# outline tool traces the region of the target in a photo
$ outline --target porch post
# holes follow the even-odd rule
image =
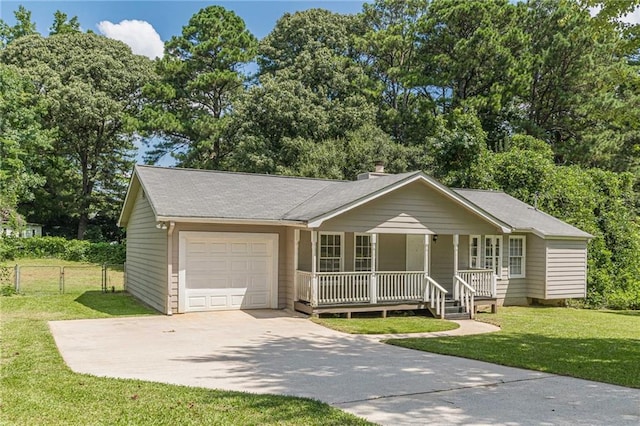
[[[294,287],[294,301],[299,301],[298,286],[298,274],[297,272],[299,268],[299,249],[300,229],[294,229]]]
[[[311,231],[312,257],[312,264],[311,268],[312,278],[311,301],[311,307],[318,307],[318,288],[317,265],[317,238],[318,232],[314,230],[315,231]]]
[[[424,264],[423,268],[424,272],[424,276],[426,277],[430,275],[429,265],[430,255],[430,243],[432,236],[428,234],[424,234]]]
[[[370,289],[370,303],[377,304],[377,281],[376,272],[377,266],[376,262],[377,258],[377,238],[378,234],[371,234],[371,266]]]
[[[459,300],[459,284],[455,278],[458,273],[459,261],[458,256],[459,258],[459,234],[453,234],[454,257],[454,261],[453,265],[454,269],[454,296],[455,300]]]

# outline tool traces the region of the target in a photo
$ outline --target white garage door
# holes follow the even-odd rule
[[[272,234],[199,232],[180,232],[179,285],[179,312],[241,309],[277,308],[277,269],[278,235]]]

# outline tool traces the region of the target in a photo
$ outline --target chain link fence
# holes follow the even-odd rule
[[[100,266],[88,265],[58,266],[46,266],[16,265],[12,267],[0,267],[0,286],[12,286],[18,293],[34,295],[59,294],[101,290],[103,292],[113,292],[125,290],[125,280],[126,268],[124,264],[105,264]]]

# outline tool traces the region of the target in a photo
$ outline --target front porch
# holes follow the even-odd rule
[[[312,315],[327,313],[346,313],[348,317],[354,312],[380,311],[384,317],[388,311],[405,310],[429,310],[436,318],[472,318],[478,304],[490,304],[494,313],[496,306],[496,274],[491,269],[459,269],[460,263],[460,235],[444,236],[440,241],[450,239],[453,244],[446,247],[442,244],[436,247],[437,235],[401,235],[332,233],[330,250],[318,231],[301,231],[309,235],[301,237],[299,230],[296,234],[294,294],[294,309]],[[352,255],[345,261],[344,254],[348,239],[354,239]],[[382,270],[387,265],[399,266],[406,265],[405,270]],[[324,271],[327,265],[336,267],[337,271]],[[351,266],[362,270],[345,270]],[[328,263],[327,259],[335,259],[334,263]],[[385,242],[394,247],[385,247]]]

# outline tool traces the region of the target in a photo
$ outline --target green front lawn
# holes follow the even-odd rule
[[[155,315],[156,313],[139,304],[132,298],[122,293],[103,294],[98,291],[80,291],[75,293],[60,295],[0,297],[0,362],[1,372],[0,395],[0,424],[29,425],[33,423],[63,425],[88,424],[121,425],[130,424],[177,425],[227,424],[368,424],[363,420],[319,402],[307,399],[212,390],[139,381],[101,378],[73,373],[67,368],[58,352],[46,321],[85,318],[104,318],[125,315]]]
[[[401,316],[397,317],[377,318],[314,318],[313,321],[326,327],[339,331],[352,334],[395,334],[416,333],[437,332],[455,329],[460,326],[454,322],[419,316]]]
[[[503,329],[499,332],[469,336],[421,339],[417,338],[391,340],[387,343],[414,349],[475,359],[510,366],[542,371],[631,387],[640,388],[640,311],[601,311],[543,307],[509,307],[500,309],[498,314],[479,314],[478,319],[498,325]]]

